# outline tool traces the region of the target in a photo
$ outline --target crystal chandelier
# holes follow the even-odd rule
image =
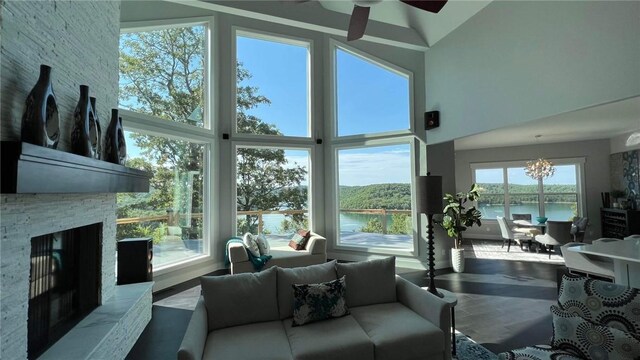
[[[554,164],[544,158],[540,158],[534,161],[528,161],[526,164],[525,171],[526,175],[534,179],[539,180],[552,176],[555,172]]]

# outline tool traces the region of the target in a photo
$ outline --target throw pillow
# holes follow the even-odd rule
[[[255,239],[259,249],[260,254],[263,255],[268,255],[270,252],[270,245],[264,234],[259,234]]]
[[[289,243],[290,248],[291,247],[295,250],[304,250],[307,242],[310,237],[310,231],[300,230],[296,233],[295,233]]]
[[[344,263],[336,263],[337,276],[341,277],[345,275],[349,280],[349,286],[347,289],[347,306],[354,307],[375,304],[396,302],[395,257],[388,257],[388,258],[358,262]]]
[[[253,256],[258,257],[261,255],[260,252],[259,247],[254,236],[250,233],[245,233],[243,237],[243,242],[246,247],[251,253]]]
[[[325,263],[301,267],[287,268],[283,268],[277,267],[277,280],[279,311],[280,319],[283,320],[293,316],[293,284],[312,284],[332,281],[337,279],[335,267],[336,261],[334,260]]]
[[[608,359],[631,360],[640,358],[640,339],[631,334],[624,331],[609,327],[595,324],[579,316],[569,312],[561,310],[558,306],[552,305],[551,310],[553,321],[553,334],[551,342],[552,347],[564,350],[586,359]]]
[[[350,314],[345,299],[346,292],[345,275],[340,278],[332,281],[315,284],[293,284],[294,300],[293,317],[292,326],[298,326],[317,321],[345,316]]]
[[[592,322],[639,335],[640,334],[640,289],[630,288],[614,283],[580,277],[575,277],[564,275],[562,281],[558,298],[558,304],[562,310],[575,314]]]

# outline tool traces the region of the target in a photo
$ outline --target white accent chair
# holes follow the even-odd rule
[[[548,246],[549,258],[551,257],[551,250],[556,246],[561,246],[567,243],[572,242],[573,236],[570,232],[572,224],[572,221],[547,221],[546,231],[545,234],[535,236],[535,241],[541,244]]]
[[[621,241],[623,240],[616,238],[600,238],[595,240],[594,241],[593,239],[592,244],[604,243]]]
[[[522,250],[522,241],[529,241],[533,240],[533,237],[525,233],[517,232],[512,231],[512,230],[507,223],[507,221],[503,216],[498,216],[497,219],[500,228],[503,241],[502,247],[503,249],[506,241],[508,245],[507,252],[511,251],[510,250],[511,241],[513,241],[519,245]]]
[[[570,273],[576,273],[584,274],[588,276],[595,276],[614,279],[614,273],[613,262],[609,259],[601,257],[588,255],[568,250],[567,249],[574,246],[580,246],[585,244],[578,242],[571,242],[561,246],[566,268],[567,267]]]
[[[634,234],[626,237],[625,236],[623,240],[631,240],[640,239],[640,234]]]

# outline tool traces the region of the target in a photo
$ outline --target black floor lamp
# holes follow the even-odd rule
[[[428,219],[427,228],[428,252],[428,264],[429,282],[428,291],[437,296],[443,297],[437,290],[435,285],[434,276],[435,267],[434,252],[433,219],[433,215],[437,214],[441,214],[443,209],[442,180],[442,176],[433,176],[428,173],[427,176],[418,176],[418,202],[418,213],[426,214]]]

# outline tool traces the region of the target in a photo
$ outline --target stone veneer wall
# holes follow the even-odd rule
[[[94,1],[42,1],[0,0],[0,27],[2,42],[0,52],[0,140],[20,140],[21,119],[27,95],[38,79],[40,63],[53,67],[52,79],[59,109],[61,137],[58,150],[68,151],[73,114],[79,95],[79,85],[89,85],[91,95],[97,98],[98,114],[103,130],[107,128],[111,109],[118,106],[118,56],[120,0]],[[18,359],[27,357],[27,314],[30,237],[103,221],[102,301],[113,295],[115,286],[115,225],[116,213],[115,194],[43,194],[38,195],[2,195],[0,207],[0,282],[1,321],[0,332],[0,358]]]

